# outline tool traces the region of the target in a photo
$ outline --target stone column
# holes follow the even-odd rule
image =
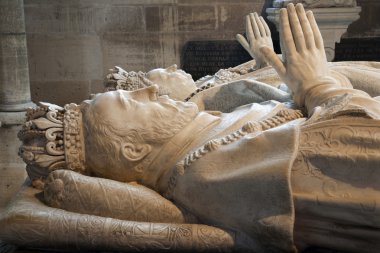
[[[24,15],[23,0],[0,0],[0,144],[0,212],[8,203],[12,197],[19,189],[26,177],[25,165],[21,159],[17,155],[20,144],[17,135],[25,118],[25,109],[34,105],[31,101],[27,53]]]
[[[327,60],[332,61],[335,55],[335,44],[340,42],[341,36],[346,32],[349,25],[359,18],[359,13],[362,9],[356,5],[356,0],[274,0],[273,4],[274,8],[267,8],[266,11],[268,15],[268,19],[275,24],[278,29],[279,21],[279,12],[280,8],[286,7],[287,4],[292,3],[302,3],[306,9],[312,10],[321,32],[324,42],[326,52]]]
[[[20,112],[27,110],[25,109],[34,105],[31,102],[28,63],[26,41],[23,0],[0,0],[0,120],[3,124],[20,124],[24,117],[24,113]]]

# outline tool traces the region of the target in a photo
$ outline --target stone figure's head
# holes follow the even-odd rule
[[[132,181],[139,180],[145,166],[147,166],[153,158],[149,155],[158,150],[196,116],[198,112],[197,106],[192,103],[187,103],[170,99],[166,96],[158,96],[158,87],[154,85],[147,88],[134,91],[128,91],[120,90],[99,94],[90,101],[83,102],[86,104],[83,114],[84,125],[86,134],[85,143],[86,143],[87,163],[91,169],[96,175],[121,181]]]
[[[51,171],[62,169],[68,169],[86,174],[84,144],[84,135],[82,125],[82,117],[81,108],[75,104],[68,104],[63,108],[59,106],[47,103],[40,102],[37,107],[28,109],[26,115],[26,122],[18,134],[19,139],[23,142],[19,150],[19,154],[27,165],[26,170],[35,187],[39,188],[43,187],[44,180]]]
[[[29,109],[27,120],[18,137],[24,142],[20,149],[20,155],[27,164],[28,174],[32,180],[43,180],[50,171],[58,169],[69,169],[85,174],[98,176],[127,182],[132,181],[140,181],[144,175],[146,166],[150,164],[161,147],[184,128],[198,114],[198,109],[195,104],[175,101],[165,96],[158,97],[158,88],[155,84],[147,88],[131,91],[118,90],[98,94],[91,100],[86,100],[79,106],[73,104],[67,105],[63,108],[43,103],[36,109]]]
[[[119,67],[110,70],[111,73],[107,75],[106,88],[107,91],[121,89],[130,91],[150,86],[156,83],[159,87],[159,95],[167,95],[173,99],[182,101],[196,90],[196,85],[190,74],[187,73],[182,70],[178,69],[175,64],[167,68],[160,68],[154,69],[146,73],[142,72],[134,72],[132,71],[128,72]]]

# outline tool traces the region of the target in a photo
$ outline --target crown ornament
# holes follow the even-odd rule
[[[154,84],[146,77],[146,73],[141,71],[137,72],[133,71],[128,72],[120,67],[116,66],[114,68],[109,70],[109,74],[106,76],[105,87],[105,91],[109,91],[123,89],[121,90],[131,91],[152,86]]]
[[[40,102],[36,108],[29,108],[26,113],[26,121],[18,134],[18,138],[23,142],[19,150],[19,155],[27,165],[26,168],[28,174],[34,185],[38,187],[43,185],[44,180],[48,175],[52,171],[60,169],[69,169],[80,173],[85,174],[85,156],[82,114],[79,106],[73,103],[65,105],[64,108],[52,104]]]

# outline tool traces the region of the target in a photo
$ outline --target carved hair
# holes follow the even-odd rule
[[[122,144],[127,142],[134,143],[146,143],[152,145],[160,145],[166,142],[183,128],[188,123],[192,120],[194,115],[178,110],[176,115],[171,114],[167,115],[156,113],[156,118],[152,120],[152,124],[144,128],[134,129],[126,122],[124,127],[119,128],[107,120],[107,116],[101,115],[96,111],[89,108],[83,111],[83,117],[85,132],[85,142],[87,157],[86,164],[98,173],[111,169],[122,169],[131,168],[137,165],[136,163],[129,163],[121,158],[121,148]],[[100,175],[106,177],[106,175]]]
[[[125,162],[121,163],[120,150],[121,144],[126,142],[135,143],[160,144],[165,142],[183,128],[193,117],[184,111],[177,108],[176,112],[165,115],[158,111],[152,113],[156,120],[149,126],[143,129],[131,129],[127,121],[124,128],[117,128],[102,115],[98,115],[97,111],[91,109],[90,104],[86,101],[79,106],[75,104],[67,104],[64,108],[48,103],[41,103],[35,108],[28,109],[26,122],[18,134],[19,139],[23,142],[18,152],[27,165],[26,170],[34,185],[38,188],[43,188],[45,179],[51,171],[59,169],[69,169],[84,174],[90,174],[89,168],[96,168],[104,170],[113,167],[117,169],[126,166]],[[97,155],[97,159],[92,158]]]
[[[146,77],[146,73],[141,71],[137,72],[132,71],[128,72],[121,68],[115,65],[114,69],[110,69],[109,72],[110,72],[106,77],[105,87],[105,91],[109,91],[121,89],[124,90],[131,91],[152,86],[154,84]]]

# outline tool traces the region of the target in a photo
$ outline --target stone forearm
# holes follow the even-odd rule
[[[28,186],[23,195],[11,205],[0,217],[0,238],[6,242],[25,247],[40,248],[80,250],[135,251],[145,251],[162,249],[195,251],[208,249],[222,251],[230,251],[234,246],[235,234],[216,228],[204,225],[188,224],[152,223],[125,221],[115,219],[69,212],[45,206],[34,197],[36,190]]]
[[[372,118],[380,118],[380,103],[369,96],[366,92],[359,90],[351,88],[344,88],[339,85],[333,78],[327,78],[322,80],[304,93],[304,103],[310,117],[313,113],[315,108],[319,106],[332,104],[333,100],[339,97],[347,96],[347,98],[344,106],[340,109],[343,113],[346,109],[347,112],[358,112],[363,113]]]
[[[178,207],[155,192],[145,187],[98,178],[87,177],[71,171],[63,170],[52,172],[46,181],[44,194],[46,203],[50,206],[73,212],[115,218],[115,219],[139,221],[152,222],[160,222],[183,223],[192,221],[189,216],[184,214]]]

